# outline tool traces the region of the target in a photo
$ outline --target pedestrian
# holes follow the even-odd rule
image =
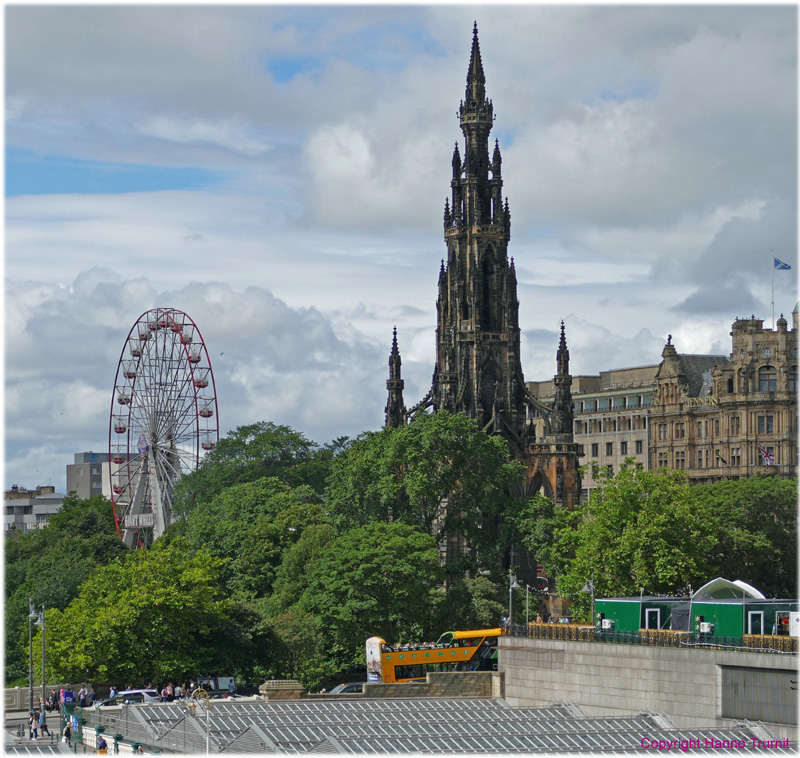
[[[114,685],[112,685],[110,689],[109,698],[113,698],[117,696],[117,691]]]
[[[79,705],[82,709],[86,707],[88,692],[84,683],[78,693]]]
[[[63,733],[62,742],[63,742],[70,746],[71,742],[71,737],[72,733],[71,728],[68,721],[64,728]]]
[[[180,684],[179,684],[175,686],[174,691],[174,700],[178,700],[182,699],[183,690]]]
[[[36,741],[38,738],[38,718],[34,712],[30,712],[29,719],[29,723],[31,739]]]
[[[106,741],[101,734],[97,743],[97,753],[107,753],[107,748],[108,746]]]
[[[49,737],[50,733],[46,721],[46,714],[44,708],[39,715],[39,726],[42,736],[46,733]]]
[[[89,693],[88,691],[87,700],[88,706],[91,707],[94,705],[95,697],[96,699],[96,694],[92,685],[90,683]]]
[[[166,687],[167,697],[167,702],[173,702],[174,698],[174,689],[171,680]]]

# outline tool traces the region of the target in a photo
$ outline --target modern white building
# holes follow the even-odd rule
[[[16,532],[22,534],[33,530],[42,528],[48,523],[51,516],[59,511],[62,506],[65,495],[61,493],[56,493],[54,486],[40,486],[33,490],[29,490],[13,485],[11,489],[4,492],[5,516],[5,533]]]

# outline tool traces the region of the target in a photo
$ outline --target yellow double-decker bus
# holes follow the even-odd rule
[[[398,645],[393,645],[378,637],[370,637],[366,642],[366,653],[368,681],[380,681],[387,683],[425,680],[427,672],[456,671],[484,671],[497,669],[497,641],[502,632],[500,628],[444,632],[436,642]]]

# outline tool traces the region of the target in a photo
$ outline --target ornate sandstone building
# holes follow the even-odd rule
[[[508,200],[502,197],[502,159],[497,139],[490,154],[489,135],[494,121],[493,102],[487,98],[476,24],[474,31],[464,99],[459,108],[460,126],[464,136],[463,158],[457,142],[452,158],[451,192],[444,205],[444,237],[447,254],[440,267],[437,304],[436,359],[431,388],[422,400],[408,410],[404,404],[400,354],[395,330],[390,358],[386,426],[401,426],[423,409],[443,409],[475,419],[480,427],[507,440],[511,455],[526,466],[525,495],[540,492],[570,508],[577,503],[580,490],[577,449],[573,439],[573,412],[569,358],[563,322],[556,357],[555,395],[551,404],[542,403],[527,390],[520,362],[520,330],[518,318],[517,282],[513,258],[509,258],[510,216]],[[544,426],[538,437],[528,419],[532,415],[529,409],[535,409]]]

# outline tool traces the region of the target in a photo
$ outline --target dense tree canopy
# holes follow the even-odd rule
[[[577,508],[567,516],[572,529],[562,528],[557,529],[557,556],[571,556],[567,568],[559,579],[558,592],[572,597],[578,614],[588,618],[589,595],[581,591],[587,580],[593,576],[596,596],[607,597],[673,593],[705,579],[713,569],[707,557],[715,540],[697,507],[692,488],[678,471],[647,472],[633,465],[625,465],[616,475],[597,468],[594,477],[599,486],[591,492],[588,503]]]
[[[315,565],[315,571],[299,605],[320,620],[332,656],[344,666],[363,661],[364,640],[375,634],[391,641],[420,640],[424,631],[430,631],[431,615],[436,599],[437,588],[443,577],[436,543],[434,538],[409,524],[397,523],[372,523],[351,530],[334,541]]]
[[[175,490],[175,513],[187,513],[198,503],[209,501],[233,485],[248,483],[267,477],[275,477],[292,486],[307,485],[318,493],[322,492],[333,455],[347,445],[347,439],[343,437],[325,446],[319,446],[288,426],[263,422],[238,427],[221,440],[206,456],[197,471],[180,479]]]
[[[37,607],[64,609],[78,594],[81,585],[95,570],[127,552],[125,545],[117,536],[111,503],[98,495],[84,500],[72,494],[65,498],[62,507],[44,528],[5,539],[5,668],[7,682],[27,675],[28,626],[27,617],[29,609],[28,598],[32,598]]]
[[[113,681],[119,684],[143,685],[150,681],[187,677],[201,671],[229,670],[232,666],[243,668],[247,659],[254,654],[252,641],[240,624],[242,614],[235,612],[233,602],[223,594],[220,581],[223,562],[204,551],[191,550],[179,539],[163,547],[157,544],[153,549],[132,551],[125,560],[118,560],[95,570],[82,586],[80,595],[63,611],[53,610],[47,617],[48,639],[48,659],[54,675],[67,681]]]
[[[229,560],[221,575],[226,588],[240,597],[262,597],[270,593],[275,573],[283,558],[283,551],[298,540],[306,526],[325,522],[326,518],[313,490],[307,486],[291,487],[273,476],[230,486],[210,500],[198,502],[189,514],[181,531],[188,543],[197,549],[206,549],[212,555]]]
[[[591,494],[588,502],[569,512],[543,499],[533,499],[522,506],[516,520],[524,545],[537,554],[550,573],[559,576],[558,593],[571,597],[578,615],[588,619],[589,595],[582,591],[588,579],[594,577],[595,595],[605,597],[687,592],[718,576],[747,581],[769,596],[795,597],[797,582],[796,552],[797,548],[796,523],[797,481],[762,477],[704,485],[689,484],[680,471],[663,469],[649,473],[634,466],[632,460],[615,475],[599,468],[594,473],[599,485]]]
[[[707,527],[715,536],[715,542],[711,548],[709,559],[716,568],[716,574],[731,579],[742,579],[752,584],[769,597],[792,598],[797,597],[797,479],[783,480],[777,477],[763,476],[696,486],[694,491]]]
[[[419,415],[410,425],[361,436],[346,452],[334,459],[326,493],[326,502],[340,531],[372,522],[402,522],[414,525],[441,541],[447,533],[457,532],[467,537],[475,552],[461,564],[450,566],[456,572],[483,567],[497,570],[501,537],[498,527],[501,515],[513,505],[512,486],[522,479],[522,465],[509,459],[507,443],[500,437],[488,435],[478,429],[476,422],[463,415],[440,412]]]

